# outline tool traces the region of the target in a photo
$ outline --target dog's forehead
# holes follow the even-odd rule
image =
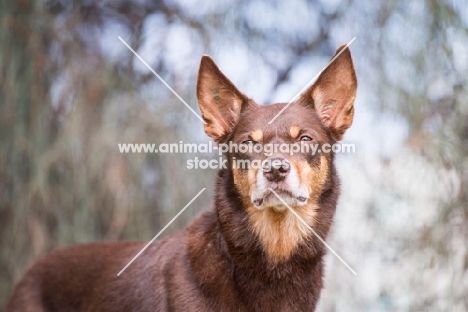
[[[270,134],[281,135],[281,136],[290,135],[292,129],[297,128],[297,130],[310,130],[326,136],[322,125],[320,119],[312,109],[296,104],[292,104],[283,109],[287,104],[281,103],[277,104],[252,106],[243,111],[235,130],[235,134],[248,133],[248,132],[261,131],[265,137]],[[274,117],[275,119],[270,123],[269,123]]]

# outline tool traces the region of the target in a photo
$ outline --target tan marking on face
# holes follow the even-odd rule
[[[295,251],[301,242],[311,234],[309,229],[294,215],[289,210],[279,211],[272,209],[267,209],[259,210],[252,206],[247,209],[249,216],[249,220],[253,230],[257,234],[262,245],[263,249],[269,260],[275,263],[282,262],[288,259]],[[316,206],[312,204],[293,208],[308,225],[313,226],[316,213]]]
[[[328,163],[329,161],[326,156],[322,155],[321,155],[320,174],[320,183],[322,187],[325,183],[327,179],[329,171],[329,167]]]
[[[263,131],[258,129],[259,130],[256,130],[251,133],[251,137],[254,141],[259,142],[261,142],[263,139]]]
[[[243,194],[247,193],[247,195],[249,191],[249,187],[247,171],[243,170],[239,170],[237,167],[233,167],[233,171],[234,183],[237,187],[240,193]]]
[[[297,172],[299,177],[299,183],[301,186],[303,185],[307,186],[308,191],[310,194],[311,190],[311,184],[309,180],[309,177],[313,174],[311,166],[306,162],[304,161],[291,161],[292,166],[293,165]]]
[[[233,171],[234,183],[239,191],[243,203],[246,207],[252,204],[250,198],[250,194],[251,190],[256,184],[256,178],[258,169],[251,168],[246,170],[240,170],[236,167],[234,165],[232,169]]]
[[[297,137],[299,134],[301,129],[297,126],[291,126],[289,130],[289,132],[292,138],[297,138]]]
[[[317,203],[318,200],[323,191],[323,187],[325,183],[328,176],[328,160],[326,156],[322,155],[320,157],[320,162],[319,166],[315,167],[310,166],[310,164],[305,161],[297,163],[299,175],[300,184],[308,187],[310,195],[310,199],[313,203]]]

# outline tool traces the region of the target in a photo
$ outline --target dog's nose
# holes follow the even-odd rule
[[[290,170],[290,164],[286,159],[282,158],[272,158],[274,159],[269,159],[263,163],[263,173],[267,180],[271,182],[279,182],[285,179],[288,174]]]

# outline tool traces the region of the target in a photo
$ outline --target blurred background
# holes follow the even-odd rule
[[[442,1],[303,1],[170,1],[127,0],[48,1],[0,1],[0,307],[4,306],[14,284],[37,258],[58,247],[99,240],[150,240],[203,186],[208,189],[163,234],[168,235],[187,225],[199,211],[210,208],[215,170],[187,170],[185,161],[195,155],[173,154],[121,154],[117,143],[208,143],[200,121],[118,40],[119,35],[198,113],[195,95],[196,74],[202,53],[210,54],[229,78],[246,94],[260,103],[287,102],[325,65],[338,46],[357,37],[351,48],[359,82],[354,123],[343,142],[356,144],[356,154],[338,154],[337,165],[342,181],[342,194],[328,242],[358,273],[356,277],[332,255],[327,256],[325,287],[317,311],[468,311],[468,5],[464,0]]]

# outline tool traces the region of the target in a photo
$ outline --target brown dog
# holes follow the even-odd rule
[[[154,243],[121,275],[116,275],[146,243],[127,242],[95,243],[58,250],[38,261],[18,284],[7,307],[7,311],[211,311],[313,311],[322,290],[324,246],[270,189],[274,190],[322,238],[326,237],[333,220],[339,192],[339,182],[333,162],[334,153],[273,153],[268,157],[261,153],[230,151],[227,155],[229,168],[220,170],[216,182],[214,205],[212,210],[203,213],[187,228],[170,237]],[[198,76],[197,95],[207,134],[219,144],[229,142],[250,146],[283,143],[294,145],[336,143],[352,123],[357,82],[349,48],[341,46],[337,51],[344,50],[311,87],[269,124],[285,104],[261,106],[241,93],[221,72],[210,57],[203,55]],[[272,160],[275,165],[268,168],[236,167],[234,159],[239,160]]]

